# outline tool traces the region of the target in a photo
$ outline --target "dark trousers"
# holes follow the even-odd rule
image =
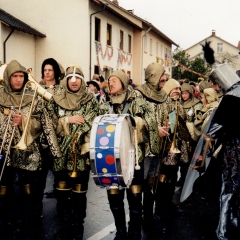
[[[55,239],[82,239],[83,236],[84,226],[83,227],[85,216],[86,218],[87,199],[86,195],[88,188],[90,166],[88,166],[87,170],[78,172],[79,175],[75,178],[71,178],[68,171],[58,171],[60,172],[55,171],[54,173],[56,185],[57,208],[57,212],[59,219],[59,230],[55,235]]]
[[[140,170],[134,170],[134,177],[131,185],[127,191],[127,198],[129,206],[129,212],[130,218],[128,230],[128,239],[141,239],[141,232],[142,210],[142,188],[144,177],[144,167],[143,163],[140,163]],[[124,194],[125,190],[111,189],[107,191],[110,208],[112,212],[115,222],[117,232],[116,235],[121,239],[126,239],[127,234],[126,225],[124,205]]]

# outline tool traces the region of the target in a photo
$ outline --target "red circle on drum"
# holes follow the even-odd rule
[[[102,183],[109,184],[111,183],[111,180],[106,178],[104,178],[100,181],[102,181]]]
[[[108,157],[107,155],[105,159],[107,164],[111,165],[115,163],[115,161],[114,156],[110,155],[108,155]]]
[[[98,135],[99,134],[103,134],[104,133],[104,129],[102,128],[101,128],[97,130]]]

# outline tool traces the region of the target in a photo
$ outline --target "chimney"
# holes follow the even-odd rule
[[[119,5],[119,4],[118,0],[112,0],[112,4],[113,3],[117,5]]]
[[[212,30],[212,36],[215,36],[216,32],[216,30]]]

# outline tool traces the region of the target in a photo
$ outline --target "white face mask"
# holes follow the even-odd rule
[[[75,74],[76,70],[76,67],[74,67],[74,69],[71,80],[69,81],[74,82],[76,82],[76,78]]]

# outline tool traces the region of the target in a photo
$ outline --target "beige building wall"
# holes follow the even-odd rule
[[[46,34],[47,38],[40,38],[36,37],[36,45],[35,51],[31,48],[31,44],[26,44],[23,40],[18,43],[14,41],[14,45],[11,45],[12,53],[9,53],[12,58],[17,58],[21,62],[26,62],[28,66],[32,66],[36,79],[41,80],[41,65],[45,58],[53,57],[62,64],[65,69],[70,63],[78,63],[82,68],[86,79],[88,79],[89,61],[89,1],[75,0],[68,1],[62,0],[44,0],[38,1],[20,0],[8,0],[1,3],[1,8],[5,11],[40,31],[41,32]],[[20,33],[17,31],[9,38],[8,42],[13,44],[13,40],[18,36],[15,34],[23,34],[25,38],[34,36],[24,33]],[[26,53],[22,56],[16,55],[17,48],[21,48],[21,52]],[[30,58],[32,60],[28,63],[29,54],[35,56]]]
[[[136,84],[144,83],[144,69],[149,63],[157,61],[156,56],[165,59],[165,49],[171,50],[171,44],[152,31],[147,34],[148,42],[150,36],[152,39],[152,53],[149,52],[149,42],[147,52],[143,54],[142,40],[142,36],[149,27],[144,25],[145,31],[141,31],[143,23],[141,19],[126,12],[122,9],[110,4],[121,15],[129,18],[132,24],[105,10],[101,13],[93,14],[101,9],[93,1],[83,0],[43,0],[39,1],[21,0],[9,0],[5,1],[1,1],[0,6],[3,10],[46,35],[45,39],[15,30],[7,42],[7,63],[14,58],[27,67],[32,67],[33,71],[33,75],[39,82],[41,79],[41,66],[44,59],[52,57],[62,64],[65,69],[70,63],[78,63],[82,68],[86,81],[90,80],[94,72],[94,66],[99,64],[106,79],[111,72],[117,69],[121,69],[128,73]],[[101,40],[103,54],[105,53],[106,47],[106,30],[107,24],[112,25],[112,41],[113,55],[110,57],[106,56],[103,60],[102,53],[96,54],[96,45],[94,36],[95,22],[95,17],[101,19]],[[119,61],[119,32],[121,29],[124,33],[124,51],[125,57],[123,61]],[[11,29],[7,27],[2,26],[1,42],[2,44]],[[132,40],[131,47],[131,56],[128,52],[128,35],[130,35]],[[92,14],[92,23],[91,30],[92,38],[90,46],[90,16]],[[156,42],[158,42],[159,48],[158,53],[156,53]],[[165,70],[170,74],[171,72],[169,65]]]
[[[35,37],[32,35],[27,34],[15,30],[7,40],[7,38],[12,30],[10,28],[2,24],[1,25],[1,33],[0,39],[1,37],[1,43],[0,60],[3,64],[4,62],[4,49],[3,45],[5,40],[5,51],[6,63],[8,63],[12,60],[16,60],[20,62],[23,66],[27,68],[31,68],[33,67],[33,63],[35,63]]]

